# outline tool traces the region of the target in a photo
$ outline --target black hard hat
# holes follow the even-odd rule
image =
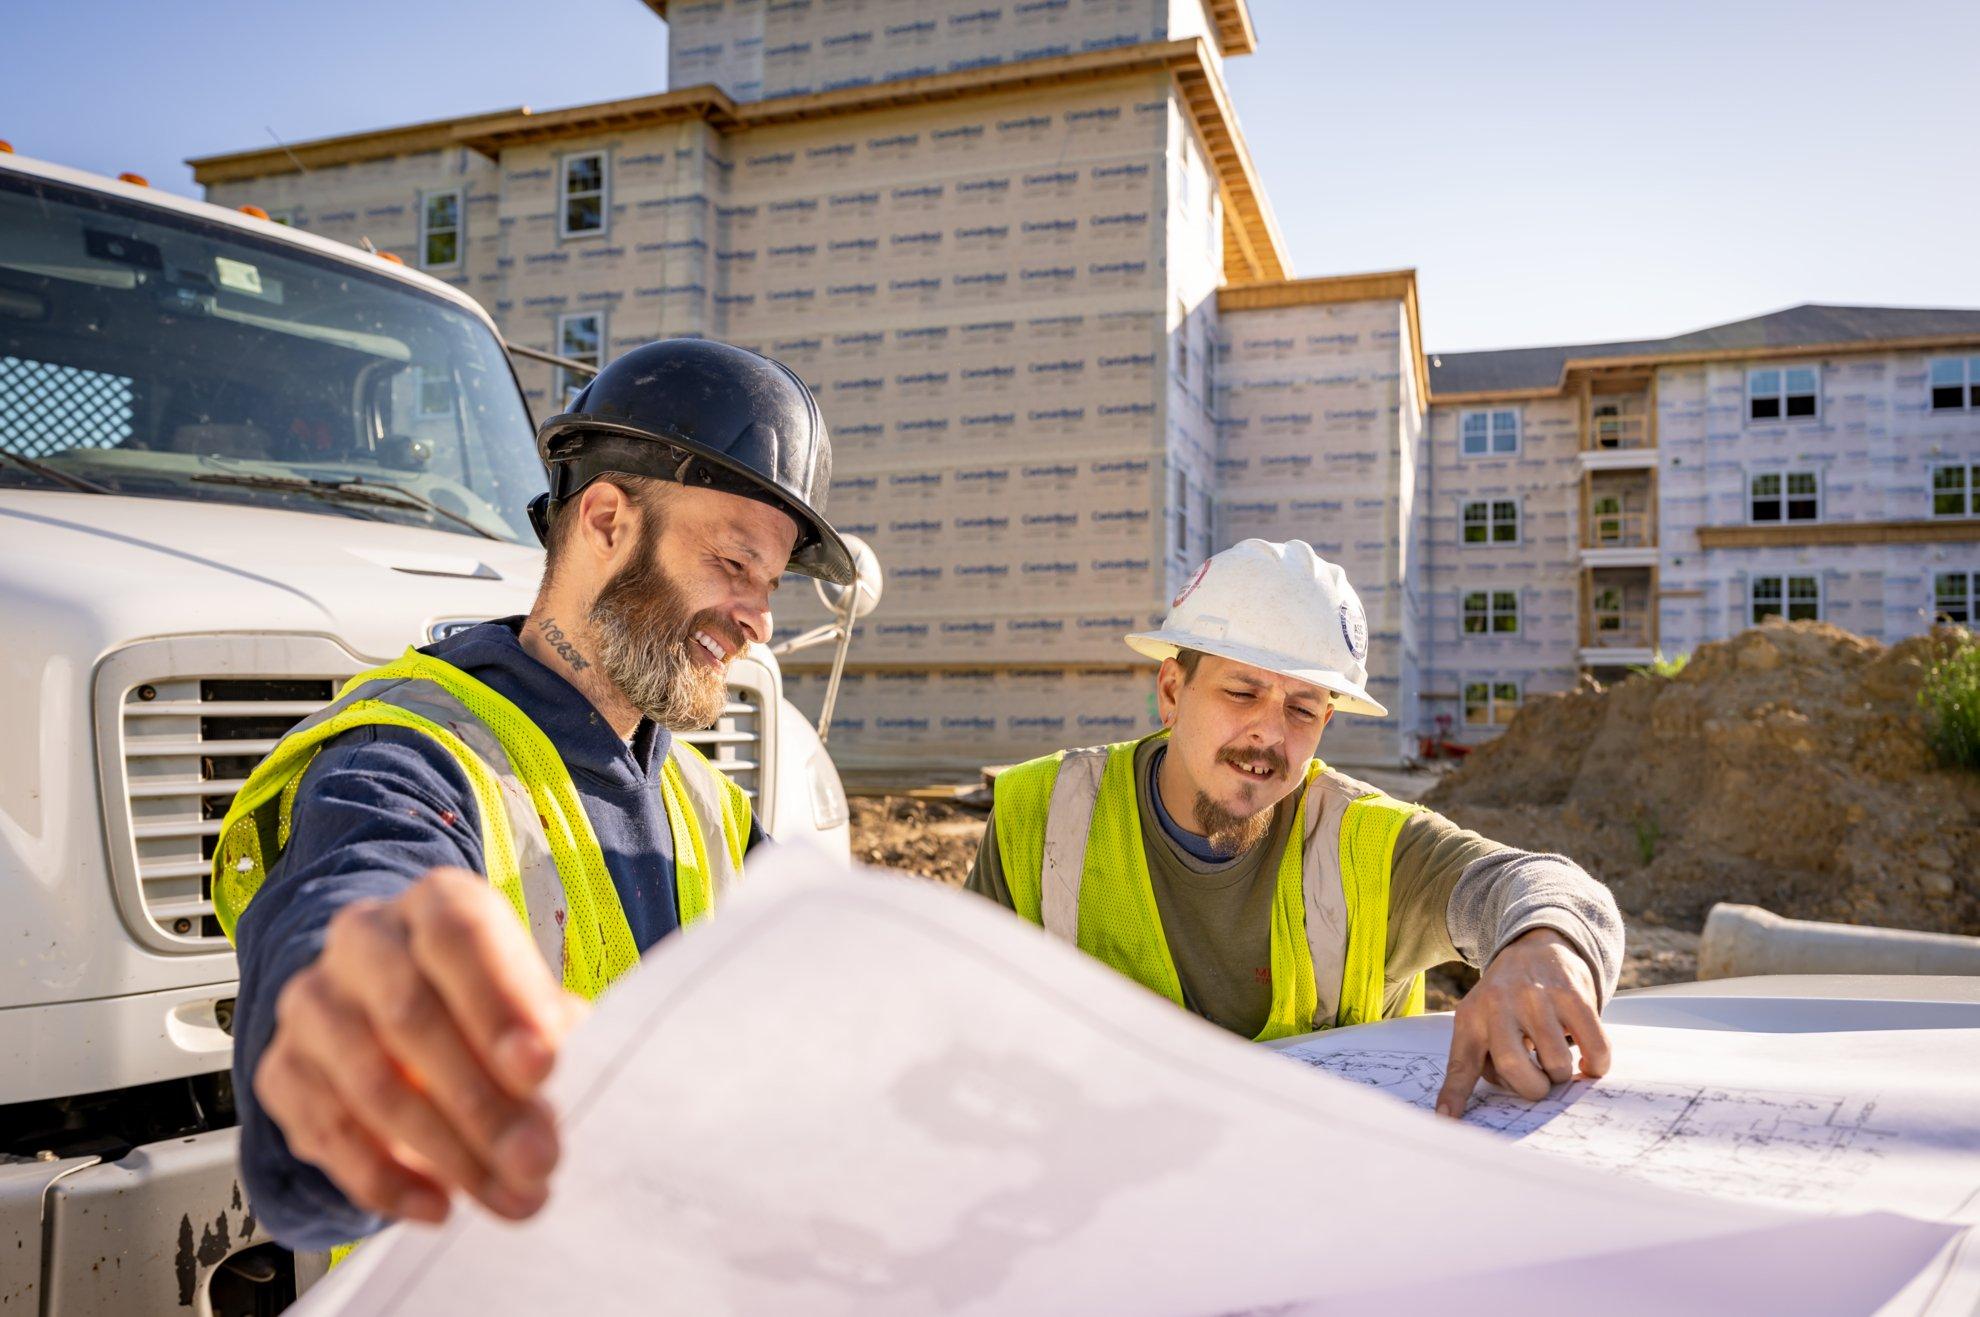
[[[852,584],[856,574],[849,550],[821,513],[830,484],[831,454],[827,429],[808,387],[784,365],[754,352],[712,340],[679,338],[643,344],[610,362],[577,394],[568,411],[548,419],[537,432],[538,453],[549,471],[550,492],[531,504],[530,515],[540,537],[546,536],[550,514],[600,476],[617,473],[663,479],[760,500],[789,514],[800,530],[787,570],[838,584]]]

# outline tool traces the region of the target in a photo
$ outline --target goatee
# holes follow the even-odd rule
[[[745,642],[731,621],[712,610],[690,613],[679,589],[659,564],[648,534],[643,533],[633,559],[607,582],[588,613],[599,666],[626,699],[652,721],[674,732],[698,730],[714,725],[727,702],[726,668],[705,664],[695,653],[708,654],[692,636],[700,630],[723,642],[732,653],[741,651]]]
[[[1196,819],[1212,850],[1221,857],[1232,858],[1243,854],[1262,841],[1271,826],[1272,809],[1260,809],[1244,815],[1235,813],[1210,797],[1206,792],[1198,791],[1195,802]]]

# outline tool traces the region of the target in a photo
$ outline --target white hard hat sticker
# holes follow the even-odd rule
[[[1368,639],[1365,615],[1356,598],[1351,595],[1341,601],[1339,607],[1340,621],[1344,639],[1350,654],[1357,662],[1365,659]]]
[[[1196,589],[1202,581],[1210,566],[1210,560],[1206,559],[1199,567],[1192,577],[1172,600],[1171,608],[1179,607]]]

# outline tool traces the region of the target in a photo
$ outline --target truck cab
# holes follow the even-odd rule
[[[543,560],[524,508],[545,487],[529,414],[496,325],[465,293],[381,257],[246,214],[0,153],[0,694],[0,1244],[0,1309],[65,1315],[185,1309],[220,1314],[278,1311],[294,1293],[293,1260],[259,1233],[236,1177],[230,1059],[236,962],[215,917],[208,869],[222,818],[244,777],[290,726],[330,700],[347,677],[472,623],[528,610]],[[784,699],[777,657],[757,646],[733,665],[730,701],[716,727],[687,736],[751,796],[766,832],[847,850],[847,812],[838,776],[814,728]]]

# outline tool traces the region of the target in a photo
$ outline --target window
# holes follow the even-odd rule
[[[416,373],[419,382],[417,397],[417,413],[419,417],[429,419],[451,416],[454,392],[452,382],[445,371],[429,368],[419,368]]]
[[[458,264],[461,258],[461,191],[455,190],[423,194],[421,201],[420,248],[423,266],[427,268],[446,267]]]
[[[1954,572],[1934,574],[1933,619],[1971,625],[1980,614],[1980,572]]]
[[[1189,485],[1186,471],[1178,467],[1172,471],[1172,527],[1171,556],[1182,556],[1187,554],[1189,545]]]
[[[1174,374],[1179,381],[1187,384],[1189,377],[1189,350],[1188,337],[1190,322],[1187,310],[1179,300],[1177,306],[1178,323],[1174,336],[1175,353]]]
[[[1789,620],[1820,620],[1822,611],[1820,581],[1814,576],[1757,576],[1752,579],[1750,593],[1751,623],[1757,625],[1769,616],[1783,616]]]
[[[1462,508],[1462,544],[1515,544],[1519,542],[1519,506],[1515,501],[1465,502]]]
[[[1818,391],[1819,373],[1816,367],[1756,369],[1748,373],[1748,418],[1755,421],[1808,418],[1818,415]]]
[[[1513,634],[1519,631],[1519,597],[1517,591],[1468,591],[1462,597],[1462,629],[1464,634]]]
[[[1756,523],[1791,521],[1814,521],[1820,518],[1820,490],[1818,473],[1810,470],[1753,472],[1749,476],[1749,521]]]
[[[607,191],[606,158],[602,151],[563,156],[560,170],[559,237],[571,237],[605,233],[607,225],[606,196]]]
[[[1461,418],[1461,449],[1464,456],[1518,453],[1520,444],[1519,414],[1516,410],[1466,411]]]
[[[1467,726],[1494,726],[1509,724],[1521,705],[1521,688],[1518,682],[1476,680],[1466,682],[1463,687],[1464,709],[1464,721]]]
[[[1935,467],[1932,472],[1932,517],[1963,517],[1980,515],[1980,464]]]
[[[603,315],[597,312],[563,314],[557,321],[557,355],[595,367],[602,366],[603,332]],[[577,392],[588,382],[589,376],[559,368],[555,393],[567,405]]]
[[[1980,410],[1980,357],[1955,358],[1934,359],[1930,364],[1930,397],[1932,410],[1958,410],[1970,408]]]

